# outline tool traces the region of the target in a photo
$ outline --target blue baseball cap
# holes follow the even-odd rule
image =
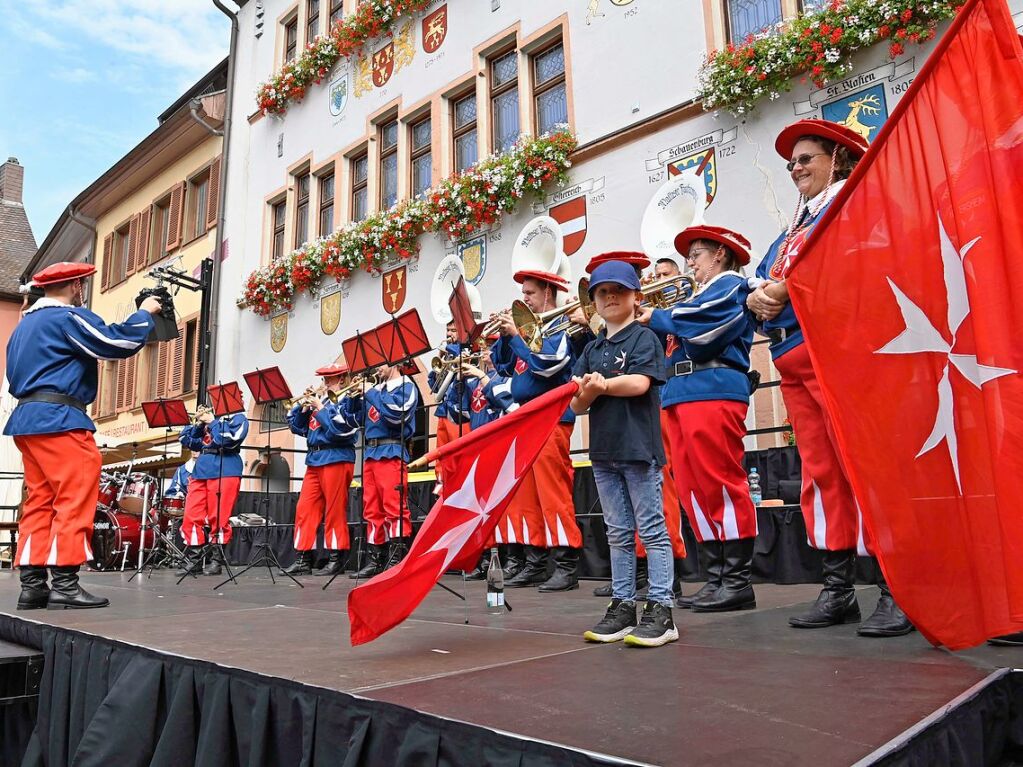
[[[598,265],[592,272],[589,287],[589,294],[592,299],[595,288],[604,283],[615,283],[628,289],[637,291],[641,290],[641,285],[635,268],[632,264],[620,261],[607,261]]]

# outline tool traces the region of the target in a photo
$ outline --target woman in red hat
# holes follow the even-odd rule
[[[347,520],[347,503],[355,465],[355,447],[358,436],[359,424],[348,397],[333,403],[327,395],[314,392],[293,405],[287,416],[290,431],[307,440],[306,469],[297,506],[294,531],[295,562],[282,573],[293,576],[311,574],[318,527],[323,523],[324,546],[328,552],[328,562],[315,572],[319,576],[334,576],[344,571],[342,553],[350,548]],[[348,373],[347,366],[335,363],[316,369],[315,374],[322,377],[327,392],[340,390]]]
[[[678,599],[677,605],[706,613],[751,609],[757,605],[750,577],[757,521],[743,466],[745,422],[752,387],[749,372],[754,324],[745,304],[749,289],[740,268],[750,262],[750,244],[743,235],[721,227],[702,225],[687,228],[675,238],[675,248],[691,266],[698,285],[695,295],[667,310],[644,307],[638,319],[660,333],[669,335],[668,381],[662,389],[661,400],[667,416],[667,437],[672,449],[674,477],[678,493],[700,547],[710,576],[707,583],[694,597]]]
[[[771,339],[771,355],[781,377],[781,389],[791,423],[799,442],[802,471],[801,507],[811,545],[823,551],[824,588],[810,611],[790,619],[790,625],[799,628],[818,628],[860,620],[861,615],[853,587],[857,552],[866,554],[861,515],[835,445],[823,399],[795,313],[789,303],[785,277],[800,249],[867,149],[867,141],[855,131],[827,120],[800,120],[782,130],[776,141],[776,150],[785,160],[799,197],[791,225],[774,242],[758,268],[747,304],[761,322],[761,331]],[[882,578],[880,600],[874,614],[857,629],[862,636],[896,636],[912,632],[913,626],[895,603]]]
[[[96,314],[83,307],[84,281],[97,270],[90,264],[63,262],[48,267],[35,275],[32,282],[45,292],[17,325],[7,345],[7,372],[11,393],[20,400],[4,428],[4,434],[12,436],[24,460],[24,478],[28,495],[21,513],[17,559],[22,587],[17,609],[105,607],[109,600],[91,595],[79,586],[79,567],[91,557],[90,544],[98,494],[102,459],[91,433],[96,429],[86,410],[97,394],[98,359],[127,359],[143,349],[154,323],[153,316],[162,310],[159,300],[150,296],[123,323],[107,325]],[[47,566],[50,570],[50,585],[47,581]]]

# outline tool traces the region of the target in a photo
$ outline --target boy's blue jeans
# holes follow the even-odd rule
[[[673,556],[665,522],[662,504],[662,471],[656,464],[624,461],[593,461],[592,467],[607,530],[612,572],[612,597],[633,602],[636,597],[636,562],[634,534],[637,532],[647,551],[649,585],[647,601],[669,606],[673,603],[672,587],[674,567]]]

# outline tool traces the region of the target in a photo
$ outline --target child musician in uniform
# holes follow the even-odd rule
[[[641,299],[641,284],[632,265],[612,260],[593,269],[589,290],[598,314],[606,321],[606,328],[587,346],[572,372],[581,389],[570,405],[576,414],[590,409],[590,458],[607,529],[612,571],[612,599],[602,620],[584,634],[585,640],[611,643],[622,639],[629,646],[653,647],[677,640],[679,635],[672,618],[673,555],[662,509],[662,470],[665,460],[660,428],[659,386],[665,379],[664,353],[655,333],[634,321]],[[648,551],[649,595],[637,626],[635,533]]]

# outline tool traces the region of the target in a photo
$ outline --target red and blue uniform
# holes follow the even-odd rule
[[[861,516],[847,475],[835,446],[832,427],[824,403],[822,391],[813,369],[803,335],[791,303],[787,303],[777,317],[762,324],[760,331],[772,339],[770,350],[774,364],[781,376],[780,388],[790,422],[797,437],[802,467],[801,506],[810,545],[817,549],[837,551],[856,549],[864,556],[869,548]],[[772,245],[758,267],[753,285],[784,278],[789,264],[798,254],[800,248],[830,205],[828,201],[812,216],[812,205],[807,205],[793,235],[784,231]],[[831,185],[826,194],[832,200],[845,182],[841,181]]]
[[[324,546],[331,550],[347,550],[350,544],[347,523],[347,500],[354,472],[355,448],[359,431],[358,419],[351,409],[351,399],[345,398],[338,403],[325,401],[321,410],[315,413],[296,404],[288,414],[287,418],[291,432],[306,439],[308,451],[306,455],[306,470],[296,509],[294,544],[296,551],[308,551],[315,548],[317,529],[322,519],[324,526]]]
[[[406,376],[401,376],[369,388],[355,406],[360,420],[364,425],[365,450],[363,468],[363,513],[367,528],[367,540],[369,544],[382,545],[392,538],[405,538],[412,534],[411,519],[407,504],[402,504],[398,488],[405,484],[402,465],[409,457],[406,445],[414,433],[415,413],[419,403],[419,393],[413,381]]]
[[[184,447],[199,453],[189,484],[181,530],[186,545],[199,546],[206,542],[204,525],[209,524],[211,537],[218,543],[226,544],[231,540],[232,530],[229,520],[239,493],[243,467],[240,451],[249,429],[249,422],[244,414],[239,413],[215,419],[209,425],[201,423],[184,427],[179,438]]]
[[[147,311],[134,312],[123,323],[109,325],[88,309],[72,306],[44,297],[26,312],[7,344],[7,373],[11,394],[20,400],[35,395],[64,395],[70,402],[29,401],[18,404],[4,428],[4,435],[12,436],[23,457],[27,498],[23,506],[19,527],[19,565],[75,566],[93,558],[89,544],[96,510],[102,459],[91,434],[96,428],[84,408],[96,398],[98,381],[98,360],[129,358],[142,349],[155,322]]]
[[[746,280],[737,272],[723,272],[710,279],[694,297],[667,310],[654,310],[649,327],[663,334],[669,334],[668,379],[661,392],[662,405],[666,413],[676,487],[698,542],[725,541],[756,537],[756,516],[742,463],[750,389],[749,370],[754,324],[745,302],[750,290]]]
[[[560,547],[581,548],[582,536],[575,518],[573,495],[574,472],[570,456],[570,445],[575,415],[569,407],[521,484],[509,506],[509,519],[519,542],[538,547]],[[541,349],[533,353],[519,335],[500,337],[490,349],[495,371],[511,379],[510,393],[515,403],[521,405],[571,380],[575,354],[566,332],[556,332],[544,337]]]

